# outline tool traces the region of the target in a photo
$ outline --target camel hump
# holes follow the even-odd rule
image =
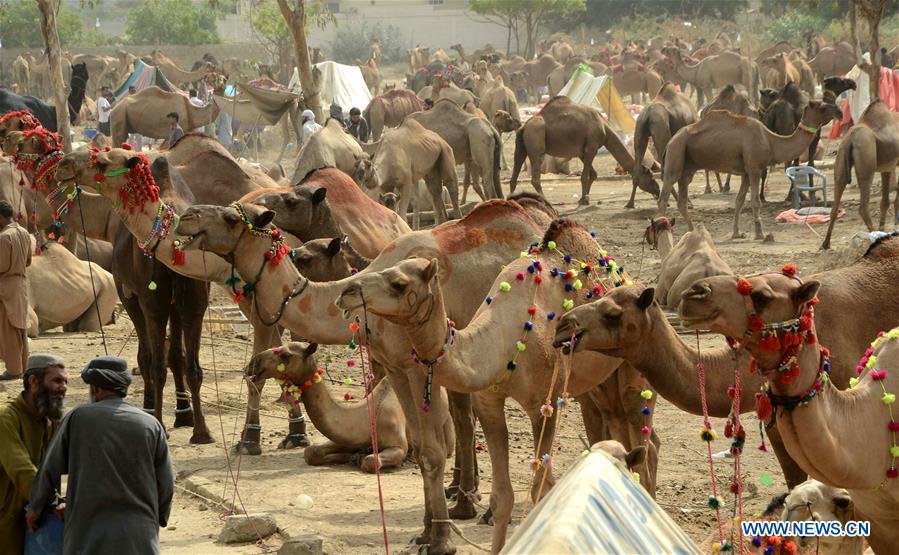
[[[656,96],[666,99],[671,99],[675,97],[677,93],[677,91],[674,84],[667,81],[663,83],[658,91]]]
[[[868,124],[877,124],[872,126],[882,125],[886,123],[892,124],[892,116],[890,110],[880,98],[875,98],[864,111],[859,121]]]
[[[529,217],[521,205],[516,202],[500,199],[491,199],[480,203],[467,215],[460,220],[448,222],[437,227],[452,225],[457,225],[465,227],[488,227],[504,219],[515,218],[523,220],[530,221]]]
[[[868,260],[880,260],[896,258],[899,254],[899,231],[894,231],[875,240],[869,247],[864,254],[863,259]]]
[[[556,218],[550,225],[545,232],[540,244],[541,250],[548,249],[549,242],[554,242],[558,251],[583,261],[589,260],[596,257],[598,248],[594,239],[590,232],[577,222],[567,218]]]

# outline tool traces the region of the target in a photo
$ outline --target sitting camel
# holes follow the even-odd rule
[[[637,374],[614,358],[593,356],[573,358],[570,379],[556,378],[555,371],[564,363],[551,346],[556,315],[629,279],[583,227],[568,220],[555,220],[531,255],[511,262],[496,278],[490,292],[468,326],[456,331],[447,316],[438,276],[441,267],[436,259],[412,258],[384,270],[359,274],[349,279],[336,304],[348,316],[362,310],[400,325],[413,342],[413,359],[428,370],[422,405],[426,411],[430,400],[430,379],[450,390],[473,393],[492,463],[492,507],[494,515],[493,549],[496,553],[504,544],[514,502],[510,475],[504,399],[511,397],[526,410],[534,430],[535,460],[540,461],[531,493],[535,502],[553,483],[546,457],[551,450],[558,414],[546,410],[547,400],[582,395],[604,382],[616,370],[629,374],[639,384]],[[642,418],[630,419],[627,427],[612,434],[631,448],[649,438],[642,433]],[[652,495],[655,491],[656,446],[650,443],[649,461],[640,479]],[[620,410],[639,415],[642,400],[639,386],[631,389]],[[603,260],[603,266],[588,266],[594,260]],[[545,276],[548,285],[539,287]]]
[[[764,238],[760,214],[760,188],[762,173],[769,166],[795,159],[809,146],[819,128],[839,116],[839,109],[830,102],[811,101],[803,114],[803,119],[796,131],[789,136],[777,135],[766,128],[760,121],[722,111],[713,111],[696,123],[683,128],[673,137],[666,150],[663,186],[658,205],[660,211],[665,211],[676,181],[678,185],[678,207],[690,230],[694,228],[687,209],[689,185],[695,172],[700,169],[744,175],[735,203],[733,238],[740,238],[739,221],[747,190],[750,191],[756,241]]]
[[[858,512],[871,522],[871,536],[868,539],[875,554],[894,554],[899,543],[899,480],[897,480],[895,430],[891,404],[896,400],[893,392],[899,388],[899,328],[871,337],[875,339],[858,364],[856,374],[849,382],[850,391],[839,391],[831,377],[830,351],[816,338],[814,307],[821,282],[796,278],[796,267],[787,264],[781,273],[773,272],[740,279],[728,278],[730,287],[722,287],[722,278],[701,279],[685,294],[679,313],[692,329],[709,329],[730,338],[738,338],[739,346],[754,357],[757,369],[768,381],[757,408],[764,419],[777,412],[777,424],[788,451],[796,457],[796,462],[814,478],[830,486],[847,489]],[[861,314],[863,321],[873,315],[860,310],[860,306],[844,314],[844,320],[833,330],[845,329],[847,314]]]
[[[355,170],[359,160],[368,157],[356,140],[346,132],[339,121],[332,118],[327,121],[321,130],[313,134],[300,150],[297,156],[295,171],[289,183],[294,184],[300,183],[309,174],[315,170],[327,167],[337,168],[355,179]]]
[[[314,356],[318,345],[291,342],[254,355],[247,366],[246,375],[248,380],[257,384],[270,379],[283,380],[282,390],[287,392],[292,385],[301,390],[298,400],[292,393],[287,399],[288,403],[303,401],[313,425],[330,441],[305,447],[304,456],[307,464],[314,466],[347,463],[371,449],[368,409],[366,400],[346,405],[338,403],[330,394],[328,386],[322,378]],[[376,415],[380,464],[382,469],[401,466],[406,457],[408,446],[405,420],[400,404],[387,378],[382,378],[372,392]],[[451,454],[454,444],[454,432],[451,421],[447,417],[444,428],[446,450]],[[374,454],[366,454],[359,465],[364,472],[375,473]]]
[[[559,96],[552,99],[516,133],[514,165],[510,181],[510,194],[514,193],[522,165],[527,157],[532,169],[541,168],[544,155],[566,158],[580,158],[584,167],[581,176],[582,195],[578,202],[582,205],[589,204],[590,187],[597,176],[592,164],[599,148],[605,147],[626,171],[633,172],[635,163],[627,149],[599,112],[594,108],[576,103],[566,97]],[[656,196],[659,191],[658,185],[652,177],[651,172],[642,172],[638,187]],[[540,172],[531,170],[531,181],[534,188],[539,194],[543,194],[540,179]],[[652,168],[653,162],[649,153],[642,163],[647,168]]]
[[[657,155],[656,157],[660,164],[664,164],[664,154],[669,140],[679,129],[696,121],[698,117],[696,110],[691,101],[683,94],[677,91],[672,83],[665,83],[658,91],[655,98],[640,114],[637,119],[634,134],[634,159],[643,160],[651,138]],[[631,196],[624,208],[634,208],[635,195],[641,180],[646,178],[641,174],[651,171],[644,166],[639,164],[634,167],[632,179],[633,186]]]
[[[878,229],[883,230],[889,205],[889,195],[896,187],[896,167],[899,162],[899,117],[893,112],[879,99],[875,99],[867,108],[839,145],[835,161],[834,174],[834,184],[832,209],[827,231],[821,249],[830,249],[831,237],[844,190],[852,179],[852,169],[855,168],[860,194],[860,214],[869,232],[874,230],[869,208],[869,202],[874,173],[881,172],[881,196],[879,225]],[[899,222],[899,192],[897,192],[895,202],[896,222]]]
[[[655,288],[655,296],[663,307],[675,310],[680,302],[682,292],[688,289],[697,279],[718,275],[733,275],[732,268],[718,255],[712,236],[702,224],[698,224],[693,231],[689,231],[680,238],[675,246],[673,234],[674,219],[659,217],[651,220],[644,237],[651,247],[658,250],[661,260],[661,269]]]
[[[857,519],[856,507],[846,489],[829,486],[817,480],[811,479],[793,488],[784,501],[784,507],[781,517],[781,521],[794,521],[811,520],[823,522],[838,521],[845,525],[848,521]],[[820,555],[862,555],[865,548],[865,539],[861,537],[838,537],[824,536],[819,538],[803,537],[795,539],[801,549],[806,549]]]
[[[451,146],[436,133],[425,128],[417,121],[406,119],[400,127],[386,131],[372,163],[365,171],[362,182],[365,188],[385,192],[395,192],[400,196],[396,212],[408,222],[408,209],[413,199],[414,187],[420,179],[425,179],[438,223],[442,223],[448,219],[442,196],[443,187],[448,190],[452,202],[455,218],[461,218],[458,200],[458,184],[455,168],[455,160]],[[414,207],[416,224],[420,208],[417,203]]]

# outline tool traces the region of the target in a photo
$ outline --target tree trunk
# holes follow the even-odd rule
[[[871,52],[872,66],[869,71],[870,79],[870,92],[872,100],[879,97],[879,88],[880,78],[881,58],[879,38],[879,30],[880,18],[875,20],[869,19],[868,22],[870,33]]]
[[[850,4],[849,17],[851,40],[856,53],[856,57],[860,58],[861,55],[860,50],[860,46],[857,29],[857,6],[853,3]]]
[[[293,38],[294,52],[296,58],[299,77],[303,93],[303,101],[307,109],[312,110],[318,122],[322,123],[324,121],[319,87],[313,78],[312,67],[309,57],[305,31],[305,16],[306,0],[292,0],[296,7],[291,10],[287,0],[277,0],[279,7]]]
[[[507,32],[507,41],[505,54],[507,57],[511,56],[511,48],[512,26],[513,26],[512,21],[512,17],[510,16],[508,17]]]
[[[64,151],[67,153],[72,151],[68,104],[67,100],[68,94],[67,86],[63,77],[61,62],[61,51],[56,22],[56,3],[52,0],[38,0],[38,4],[41,14],[41,30],[43,35],[48,56],[50,81],[52,85],[54,104],[56,108],[57,130],[62,139]]]

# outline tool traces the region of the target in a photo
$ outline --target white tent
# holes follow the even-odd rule
[[[568,97],[575,102],[601,109],[613,124],[626,133],[633,133],[635,126],[634,118],[625,106],[613,84],[610,75],[594,76],[589,66],[580,65],[559,93],[559,95]]]
[[[357,107],[361,110],[365,109],[372,97],[370,91],[365,82],[359,67],[340,64],[332,61],[326,61],[314,65],[321,73],[321,94],[323,106],[326,111],[330,104],[335,103],[342,107],[346,114],[353,107]],[[288,86],[293,93],[300,94],[302,90],[299,77],[298,69],[294,68],[293,75]]]

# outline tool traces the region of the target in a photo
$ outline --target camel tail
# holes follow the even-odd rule
[[[500,166],[502,143],[502,138],[499,132],[494,129],[493,131],[494,137],[494,142],[493,155],[491,163],[493,168],[492,171],[492,180],[496,198],[504,198],[501,185]]]
[[[515,146],[513,160],[514,167],[520,170],[527,156],[527,149],[525,144],[524,131],[524,126],[523,126],[517,130],[516,129]],[[537,171],[539,171],[538,167]]]
[[[840,185],[844,186],[851,183],[851,178],[853,163],[852,141],[843,141],[837,152],[834,165],[834,183],[835,187]]]

